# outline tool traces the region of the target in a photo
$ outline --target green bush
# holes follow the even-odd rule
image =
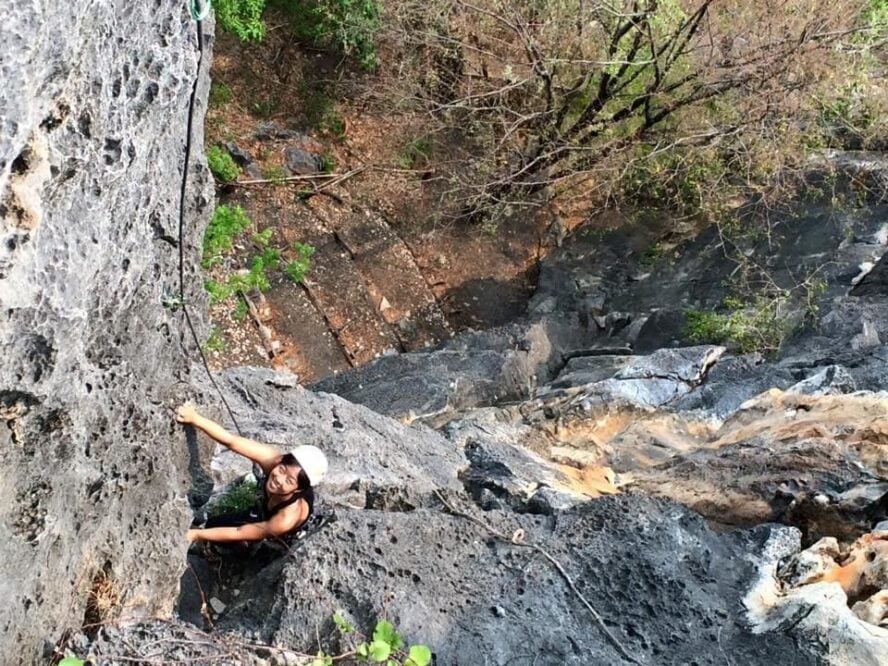
[[[206,230],[203,241],[203,255],[202,264],[204,268],[209,268],[220,261],[224,253],[231,251],[234,238],[246,230],[251,224],[250,219],[240,206],[228,207],[230,206],[222,205],[217,207]]]
[[[321,171],[328,174],[333,172],[335,168],[335,159],[328,153],[326,153],[321,156],[320,161]]]
[[[270,181],[274,184],[279,185],[286,182],[286,173],[282,167],[278,165],[272,165],[267,167],[263,171],[263,175],[265,179]]]
[[[333,620],[341,636],[349,646],[350,651],[359,662],[383,663],[387,666],[430,666],[432,655],[431,651],[427,646],[419,644],[410,646],[405,651],[405,643],[403,638],[388,620],[378,620],[371,638],[360,633],[341,613],[335,613]],[[320,650],[310,666],[333,666],[335,657]]]
[[[789,293],[770,298],[760,296],[747,303],[728,297],[724,302],[727,312],[722,313],[694,311],[686,313],[686,334],[691,341],[701,343],[727,343],[742,353],[760,352],[766,353],[775,353],[783,341],[792,331],[793,323],[786,311],[789,304]]]
[[[259,489],[256,481],[251,479],[247,479],[229,489],[225,494],[218,498],[208,509],[208,516],[213,517],[233,513],[246,511],[252,508],[257,502],[259,498]]]
[[[734,193],[728,177],[730,167],[724,156],[711,149],[688,151],[675,150],[651,155],[651,146],[642,146],[637,149],[633,160],[622,172],[616,183],[615,195],[625,201],[637,204],[672,209],[681,215],[691,216],[703,213],[717,214],[719,209]]]
[[[284,269],[285,274],[296,283],[301,283],[308,272],[310,268],[310,262],[311,258],[315,252],[315,248],[310,245],[296,242],[293,247],[296,253],[296,259],[288,262]]]
[[[243,41],[258,41],[262,39],[265,33],[265,26],[261,18],[267,0],[214,0],[216,19],[220,26],[226,31],[235,35]]]
[[[304,2],[289,0],[288,7],[293,17],[293,27],[298,37],[322,45],[332,47],[356,59],[362,67],[368,70],[375,69],[378,63],[375,41],[380,29],[381,6],[379,0],[311,0]]]
[[[204,348],[209,351],[223,351],[226,346],[225,340],[220,329],[217,327],[213,327],[204,345]]]
[[[226,83],[213,81],[211,85],[209,96],[210,105],[215,106],[221,106],[228,103],[231,99],[232,95],[231,89]]]
[[[240,173],[240,169],[231,156],[228,151],[218,146],[213,146],[208,149],[206,153],[208,165],[215,178],[222,183],[229,183],[235,181]]]
[[[273,228],[268,228],[260,232],[255,233],[252,237],[252,241],[264,249],[264,248],[268,248],[269,245],[274,232]]]
[[[398,158],[398,162],[401,167],[405,169],[413,169],[421,165],[428,164],[432,151],[432,143],[427,137],[418,137],[411,140],[402,150]]]

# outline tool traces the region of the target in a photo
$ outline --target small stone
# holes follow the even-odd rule
[[[235,142],[228,142],[226,145],[226,149],[237,164],[242,167],[245,167],[254,161],[248,152],[240,147]]]
[[[227,607],[225,603],[220,600],[216,597],[211,597],[208,603],[212,609],[216,614],[221,614]]]
[[[391,308],[391,306],[387,298],[383,297],[379,305],[379,311],[383,311],[387,310]]]
[[[318,173],[321,169],[320,157],[301,148],[293,146],[290,146],[284,149],[284,164],[287,170],[294,174],[303,175]]]
[[[864,320],[862,324],[862,331],[851,339],[851,347],[855,350],[879,346],[881,342],[874,324],[868,320]]]
[[[502,606],[496,605],[491,608],[491,610],[496,617],[503,617],[507,614],[505,610]]]

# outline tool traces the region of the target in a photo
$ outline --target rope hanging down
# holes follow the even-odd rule
[[[184,164],[180,194],[178,242],[179,256],[179,290],[182,300],[182,310],[185,320],[193,338],[203,365],[212,384],[218,393],[238,433],[242,433],[232,410],[221,389],[214,378],[189,313],[185,296],[184,250],[185,206],[188,176],[191,153],[191,143],[194,107],[200,71],[204,59],[203,46],[203,33],[201,21],[207,16],[211,6],[211,0],[207,0],[206,4],[203,9],[199,10],[200,0],[189,0],[190,13],[196,24],[198,50],[199,54],[197,74],[192,89],[189,102],[187,118]]]

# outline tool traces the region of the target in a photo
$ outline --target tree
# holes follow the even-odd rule
[[[582,185],[612,183],[614,174],[626,169],[627,160],[647,159],[672,151],[721,144],[728,151],[748,151],[750,143],[766,137],[779,143],[781,133],[810,121],[813,89],[849,64],[849,36],[878,30],[862,20],[873,7],[865,0],[835,3],[830,0],[764,0],[747,3],[707,0],[396,0],[389,11],[390,43],[401,44],[398,71],[413,73],[398,80],[410,83],[404,95],[429,113],[442,131],[459,131],[473,140],[472,168],[459,170],[466,214],[474,216],[527,201],[543,191],[550,195]]]

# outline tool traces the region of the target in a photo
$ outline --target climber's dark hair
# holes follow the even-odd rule
[[[281,464],[288,466],[298,466],[300,470],[297,476],[298,487],[303,490],[311,488],[311,483],[307,474],[300,464],[297,458],[293,454],[288,452],[281,457]]]

